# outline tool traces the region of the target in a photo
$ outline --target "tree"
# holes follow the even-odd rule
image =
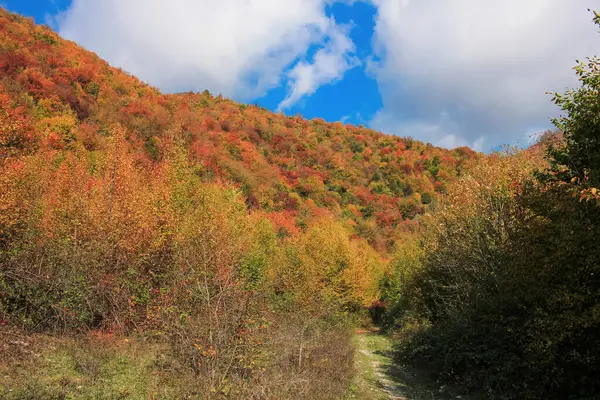
[[[549,147],[549,158],[552,167],[549,174],[545,175],[545,180],[565,183],[578,189],[582,198],[600,200],[600,195],[598,191],[600,187],[600,59],[594,56],[586,58],[587,61],[579,61],[574,69],[581,84],[580,88],[569,90],[564,94],[554,93],[553,101],[567,114],[553,120],[558,129],[562,132],[563,140],[553,143]],[[593,11],[593,21],[596,25],[600,25],[600,13]]]

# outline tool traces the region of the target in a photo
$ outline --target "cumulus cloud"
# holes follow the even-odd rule
[[[346,71],[360,64],[359,60],[354,55],[355,51],[355,47],[353,43],[347,35],[344,29],[336,25],[332,19],[330,26],[329,40],[324,47],[317,51],[313,57],[312,62],[302,61],[298,62],[292,69],[287,72],[288,86],[288,96],[278,105],[278,110],[286,109],[296,103],[305,96],[313,94],[318,88],[324,84],[331,83],[338,81],[343,77]]]
[[[279,85],[284,71],[298,61],[314,46],[324,46],[309,63],[304,61],[294,67],[292,91],[286,102],[290,105],[304,95],[312,93],[319,86],[341,76],[330,72],[334,64],[344,69],[354,48],[344,29],[327,16],[325,7],[334,0],[131,0],[73,0],[69,9],[57,18],[60,34],[99,54],[114,65],[119,66],[158,87],[169,92],[207,89],[243,100],[250,100]]]
[[[428,0],[372,0],[377,9],[374,39],[375,57],[369,68],[378,81],[384,105],[371,122],[372,126],[387,132],[411,136],[449,147],[468,145],[488,150],[494,145],[522,140],[533,128],[549,127],[549,119],[558,113],[546,91],[562,91],[577,84],[572,68],[575,61],[600,52],[600,40],[586,8],[593,8],[593,0],[509,0],[497,1],[463,0],[444,1]]]

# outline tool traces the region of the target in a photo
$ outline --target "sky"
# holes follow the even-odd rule
[[[600,0],[149,0],[0,0],[1,6],[49,25],[59,33],[167,93],[204,90],[287,114],[363,125],[391,134],[406,136],[448,148],[465,145],[487,152],[503,144],[527,146],[536,134],[552,127],[550,120],[561,112],[552,104],[550,92],[561,92],[578,85],[573,69],[575,62],[600,53],[600,36],[588,9],[600,9]]]

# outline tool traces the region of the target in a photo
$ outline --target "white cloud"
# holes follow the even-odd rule
[[[286,74],[288,79],[288,95],[278,106],[279,111],[290,107],[304,97],[312,94],[322,85],[335,82],[341,79],[348,70],[360,64],[359,60],[354,56],[355,50],[355,46],[344,30],[331,21],[328,41],[324,47],[317,51],[313,57],[312,63],[304,61],[299,62]]]
[[[161,89],[172,92],[207,89],[244,100],[249,100],[280,84],[283,71],[306,54],[312,46],[325,44],[322,54],[310,64],[301,63],[296,69],[313,68],[312,76],[307,83],[297,73],[298,88],[295,93],[310,94],[317,86],[340,77],[328,71],[331,56],[342,50],[346,60],[350,50],[338,48],[339,43],[349,42],[344,30],[327,17],[325,7],[334,0],[74,0],[69,9],[57,19],[60,34],[101,55],[114,65],[119,66]],[[299,84],[306,85],[302,92]]]
[[[485,150],[496,144],[516,141],[532,128],[549,126],[549,120],[557,111],[546,91],[561,91],[577,84],[572,68],[576,60],[599,53],[600,39],[587,8],[594,8],[593,0],[509,0],[497,1],[463,0],[442,1],[430,0],[372,0],[377,8],[374,42],[376,55],[381,59],[371,63],[370,68],[379,84],[384,106],[371,123],[374,127],[392,133],[412,136],[450,147],[460,144],[479,145]]]

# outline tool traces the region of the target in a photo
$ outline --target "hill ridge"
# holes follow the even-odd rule
[[[204,180],[231,181],[243,191],[249,208],[265,210],[285,234],[291,234],[315,215],[328,214],[345,220],[354,228],[357,235],[365,238],[376,248],[384,252],[392,247],[398,229],[410,228],[436,198],[460,174],[466,163],[480,155],[466,147],[446,150],[409,138],[387,135],[364,127],[273,113],[255,105],[245,105],[208,92],[165,94],[118,68],[113,67],[96,55],[61,37],[46,26],[41,26],[26,18],[0,10],[0,94],[6,114],[26,125],[29,138],[10,137],[16,132],[3,132],[1,151],[5,154],[36,148],[62,151],[81,146],[91,152],[104,150],[113,126],[120,125],[124,128],[141,165],[148,167],[159,162],[175,141],[183,141],[190,157],[203,165]]]

